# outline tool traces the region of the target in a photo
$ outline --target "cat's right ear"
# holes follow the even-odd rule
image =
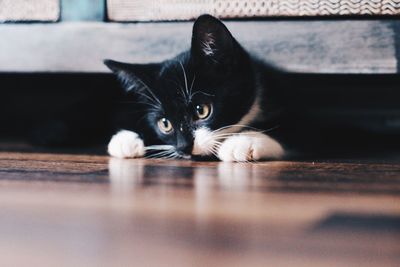
[[[107,59],[103,61],[106,66],[116,75],[121,82],[126,91],[133,91],[138,88],[141,88],[145,84],[150,84],[155,76],[159,67],[158,64],[132,64],[120,62],[112,60]]]
[[[207,66],[224,65],[232,65],[235,60],[235,55],[238,49],[238,44],[226,26],[218,19],[210,15],[201,15],[195,22],[193,28],[192,36],[191,53],[197,64],[206,64]]]

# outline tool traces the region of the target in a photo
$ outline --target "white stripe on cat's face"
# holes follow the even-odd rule
[[[212,155],[214,150],[215,153],[216,151],[218,141],[215,137],[213,133],[209,129],[205,127],[202,127],[194,131],[194,142],[193,146],[192,155],[199,155],[203,156]]]

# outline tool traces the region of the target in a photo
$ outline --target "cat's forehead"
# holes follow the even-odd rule
[[[165,80],[160,80],[157,84],[155,88],[155,94],[158,98],[162,107],[163,111],[167,113],[173,113],[177,115],[180,113],[184,113],[190,106],[192,104],[190,100],[190,95],[189,97],[190,92],[186,89],[184,83],[178,80],[164,79]]]
[[[189,59],[185,58],[178,57],[171,60],[168,60],[162,63],[161,66],[159,74],[159,79],[165,79],[173,77],[177,78],[178,77],[182,78],[185,76],[189,76],[193,74],[192,72],[192,68],[189,63]]]
[[[160,71],[155,84],[156,93],[160,98],[164,108],[168,112],[177,113],[177,117],[180,113],[184,114],[192,111],[194,104],[205,102],[211,102],[211,99],[215,97],[216,93],[216,87],[213,82],[206,78],[200,73],[196,73],[195,69],[191,63],[190,53],[184,53],[172,59],[161,63]]]
[[[156,81],[156,85],[158,93],[168,101],[172,101],[173,103],[188,104],[190,99],[190,95],[194,92],[195,88],[194,84],[195,82],[195,76],[189,65],[186,60],[175,59],[164,62]]]

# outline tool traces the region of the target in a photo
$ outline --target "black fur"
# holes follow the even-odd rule
[[[146,145],[161,144],[167,144],[175,146],[177,150],[185,154],[190,153],[193,145],[193,130],[201,126],[205,126],[212,130],[238,123],[249,111],[259,91],[261,99],[262,115],[257,117],[249,126],[269,130],[278,124],[278,117],[282,108],[282,104],[278,95],[280,83],[279,73],[272,68],[252,58],[235,39],[223,23],[210,15],[203,15],[196,20],[193,29],[191,49],[169,60],[155,64],[130,64],[107,60],[103,61],[118,77],[126,91],[126,95],[123,100],[117,117],[119,121],[118,128],[130,130],[139,133]],[[203,121],[195,119],[195,105],[204,103],[213,104],[213,113],[209,119]],[[163,117],[168,118],[175,128],[172,134],[162,134],[157,125],[157,121]]]

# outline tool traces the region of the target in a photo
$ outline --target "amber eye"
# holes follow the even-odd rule
[[[171,123],[168,119],[164,118],[163,118],[158,121],[158,126],[161,131],[166,134],[170,133],[171,131],[172,133],[173,127]]]
[[[211,113],[212,109],[211,105],[209,104],[198,104],[200,105],[196,105],[195,109],[196,109],[197,116],[198,118],[203,120],[209,117]]]

